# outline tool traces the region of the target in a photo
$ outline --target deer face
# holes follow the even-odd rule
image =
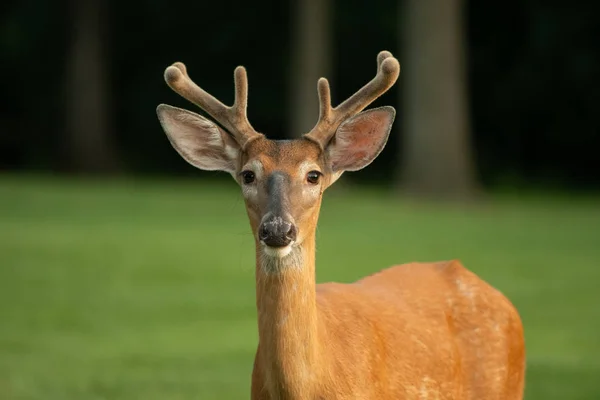
[[[308,235],[313,233],[315,229],[323,192],[330,185],[345,171],[359,170],[369,164],[383,148],[388,137],[394,117],[394,109],[388,106],[363,112],[341,124],[330,143],[322,150],[319,144],[307,138],[285,141],[273,141],[260,136],[248,143],[244,150],[221,128],[204,118],[188,111],[160,105],[158,113],[164,129],[176,150],[192,165],[204,170],[222,170],[230,173],[241,187],[253,234],[267,256],[284,257]]]
[[[195,101],[220,123],[224,128],[193,112],[161,104],[157,110],[159,119],[172,145],[186,161],[203,170],[219,170],[229,172],[241,187],[254,237],[263,254],[269,257],[283,258],[315,231],[323,192],[345,171],[359,170],[374,160],[386,143],[395,114],[393,107],[383,107],[359,112],[394,83],[399,73],[399,63],[386,51],[378,56],[378,74],[372,81],[336,108],[331,108],[329,86],[325,79],[321,79],[318,86],[321,109],[319,121],[313,130],[298,140],[272,141],[253,130],[246,117],[247,80],[244,68],[235,69],[236,99],[233,107],[227,107],[195,85],[189,78],[183,64],[177,63],[166,70],[165,77],[170,86],[190,100]]]
[[[323,192],[328,185],[328,178],[331,174],[324,161],[319,146],[309,140],[275,141],[262,138],[252,142],[241,158],[239,171],[236,175],[241,188],[253,233],[263,252],[268,256],[283,257],[290,253],[293,246],[300,245],[308,233],[314,230]]]

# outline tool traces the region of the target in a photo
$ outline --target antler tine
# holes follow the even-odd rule
[[[370,82],[341,104],[335,110],[339,114],[340,118],[345,119],[350,116],[354,115],[361,111],[390,88],[395,82],[399,76],[400,68],[399,62],[393,57],[387,57],[381,61],[377,75]]]
[[[393,57],[392,53],[391,53],[388,51],[384,50],[380,52],[377,57],[377,63],[378,69],[380,68],[383,61],[388,58]]]
[[[166,82],[175,92],[204,110],[215,119],[217,115],[222,114],[227,107],[222,103],[199,87],[189,78],[185,65],[180,62],[176,62],[165,70],[164,78]],[[219,121],[227,128],[231,128],[226,121]]]
[[[180,70],[185,77],[189,78],[185,64],[184,64],[181,62],[176,62],[171,65],[173,66]]]
[[[243,66],[238,66],[234,72],[235,98],[233,107],[241,117],[242,116],[246,117],[247,108],[248,88],[248,82],[246,70]]]
[[[319,120],[329,120],[332,108],[331,105],[331,98],[329,82],[326,78],[320,78],[318,82],[318,91],[320,107],[320,113]]]
[[[248,82],[245,68],[240,66],[236,68],[234,73],[235,91],[235,98],[233,106],[229,107],[224,104],[195,84],[188,75],[187,70],[184,64],[180,62],[177,62],[167,68],[164,75],[166,83],[177,93],[189,101],[193,103],[208,113],[214,120],[222,125],[236,140],[242,148],[253,138],[261,135],[252,128],[247,118],[247,108]]]
[[[397,59],[393,57],[391,53],[387,51],[381,51],[377,57],[378,72],[374,78],[350,97],[336,107],[331,109],[330,98],[330,90],[328,82],[325,78],[321,78],[318,83],[318,89],[320,105],[320,116],[316,125],[305,137],[318,143],[323,149],[334,134],[336,129],[343,121],[352,116],[356,115],[389,89],[396,81],[400,72],[400,65]]]

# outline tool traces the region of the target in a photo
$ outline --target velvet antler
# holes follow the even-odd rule
[[[245,68],[241,66],[237,67],[234,72],[235,92],[235,98],[233,106],[227,106],[205,91],[195,84],[188,75],[185,65],[180,62],[176,62],[165,70],[164,76],[167,83],[173,90],[205,111],[217,122],[223,126],[234,138],[242,148],[252,139],[261,135],[254,130],[248,120],[247,115],[248,81]]]
[[[336,107],[332,109],[331,102],[330,87],[327,78],[320,78],[318,82],[318,91],[320,106],[320,114],[318,122],[310,132],[303,136],[319,144],[324,149],[333,136],[341,123],[348,118],[356,115],[389,89],[396,81],[400,72],[400,65],[397,59],[393,57],[391,53],[387,51],[381,51],[377,57],[378,71],[376,75],[373,79],[354,94]]]

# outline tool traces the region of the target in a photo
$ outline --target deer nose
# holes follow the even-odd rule
[[[259,239],[266,245],[272,247],[283,247],[287,246],[296,240],[297,230],[295,226],[291,222],[287,221],[280,217],[273,217],[262,222],[259,228]]]

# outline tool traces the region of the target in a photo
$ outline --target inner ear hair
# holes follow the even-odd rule
[[[239,152],[239,145],[229,134],[216,124],[204,117],[187,110],[162,104],[157,107],[157,113],[162,126],[170,142],[177,152],[190,164],[202,170],[219,170],[235,174]]]
[[[359,170],[370,164],[382,151],[388,139],[395,116],[394,107],[384,106],[362,112],[344,121],[337,130],[332,141],[328,144],[326,149],[331,167],[334,172]]]

